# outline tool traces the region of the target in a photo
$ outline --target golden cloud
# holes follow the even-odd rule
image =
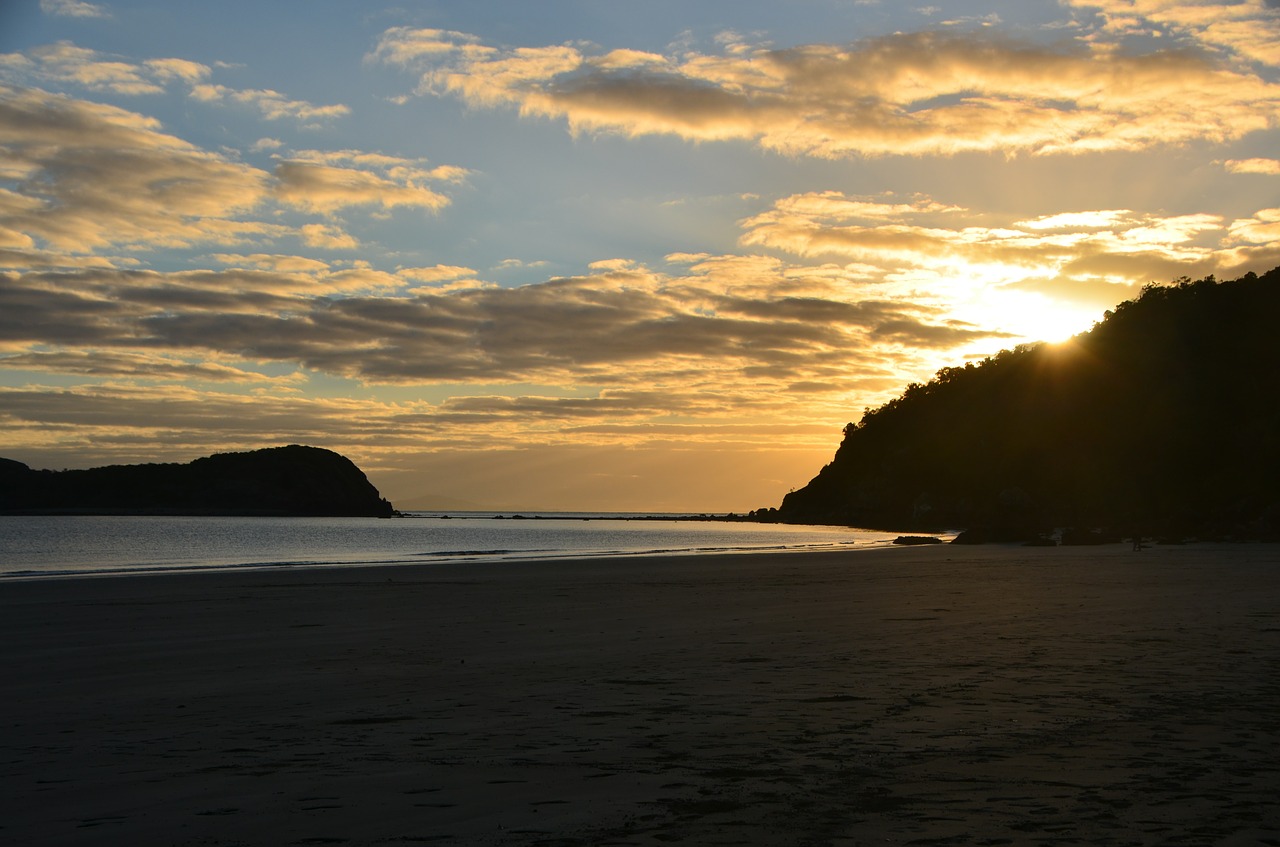
[[[286,204],[307,211],[328,214],[345,207],[374,205],[387,209],[404,206],[423,208],[434,211],[449,205],[449,198],[411,180],[398,181],[367,170],[333,166],[295,160],[282,160],[274,168],[278,184],[275,190],[276,197]]]
[[[402,276],[419,282],[430,283],[448,282],[476,276],[477,272],[473,269],[465,267],[438,264],[430,267],[406,268],[400,269],[397,273]]]
[[[1068,6],[1096,10],[1103,15],[1108,29],[1123,34],[1144,33],[1153,27],[1170,29],[1174,34],[1190,38],[1207,47],[1224,51],[1245,60],[1272,66],[1280,66],[1280,8],[1267,0],[1239,0],[1230,3],[1178,0],[1067,0]]]
[[[565,119],[573,132],[614,132],[626,135],[669,134],[696,141],[742,139],[784,154],[823,157],[949,154],[972,151],[1043,154],[1142,149],[1197,140],[1224,141],[1276,125],[1280,112],[1280,87],[1249,74],[1182,51],[1143,55],[1087,49],[1062,50],[940,33],[901,34],[845,45],[814,45],[778,50],[733,43],[720,56],[689,53],[668,57],[613,52],[594,57],[573,46],[503,49],[481,45],[475,37],[435,30],[398,28],[386,31],[371,58],[421,70],[419,93],[456,96],[475,106],[515,106],[522,115]]]
[[[1251,158],[1242,160],[1228,160],[1224,164],[1228,172],[1235,174],[1247,174],[1280,175],[1280,160],[1264,158]]]
[[[782,198],[770,210],[743,221],[742,244],[810,258],[838,258],[854,264],[824,266],[853,285],[873,285],[885,297],[931,305],[972,324],[1035,338],[1055,339],[1085,329],[1113,304],[1134,295],[1144,283],[1190,275],[1229,275],[1271,268],[1280,234],[1274,209],[1228,224],[1221,216],[1206,214],[1164,216],[1127,210],[1086,210],[1004,222],[983,215],[984,225],[974,225],[975,216],[968,210],[916,196],[903,203],[890,196],[862,197],[823,192]]]
[[[329,271],[329,265],[325,262],[306,257],[276,254],[264,254],[260,253],[252,255],[220,253],[211,257],[222,264],[235,267],[292,273],[321,273]]]
[[[145,68],[126,62],[100,60],[94,51],[77,47],[65,41],[54,45],[33,50],[31,54],[41,67],[41,75],[58,81],[74,83],[95,90],[131,95],[161,93],[163,87],[144,77]]]
[[[299,376],[270,377],[238,368],[203,368],[165,357],[124,357],[108,355],[97,369],[91,357],[59,357],[51,371],[62,365],[70,375],[135,377],[154,366],[158,381],[145,386],[121,381],[81,385],[62,390],[42,386],[0,387],[0,423],[17,438],[25,440],[59,435],[109,448],[138,440],[163,445],[177,442],[205,454],[225,443],[234,449],[303,440],[313,443],[361,444],[381,451],[420,450],[441,446],[491,449],[496,445],[670,442],[731,442],[778,448],[779,434],[802,437],[788,448],[805,447],[804,435],[828,444],[839,429],[811,418],[787,421],[786,415],[795,412],[786,397],[761,395],[755,402],[738,407],[780,416],[778,420],[745,425],[725,413],[726,396],[706,391],[609,390],[580,396],[458,396],[438,402],[315,397],[291,391]],[[191,387],[174,382],[185,378],[207,383],[258,384],[270,395]],[[705,422],[676,425],[662,422],[673,414]],[[582,439],[592,433],[603,437]]]
[[[267,120],[293,119],[300,121],[328,120],[348,115],[351,109],[344,104],[318,105],[290,98],[280,92],[268,89],[236,89],[204,81],[213,73],[209,66],[193,61],[176,58],[151,59],[138,63],[115,58],[105,58],[98,52],[64,41],[30,50],[27,54],[0,54],[0,69],[6,76],[79,86],[94,91],[128,95],[161,94],[167,85],[175,82],[188,84],[191,98],[205,102],[229,102],[254,107]]]
[[[1092,230],[1110,228],[1120,225],[1135,214],[1128,210],[1099,210],[1097,211],[1059,213],[1029,220],[1015,222],[1014,226],[1037,231],[1050,230]]]
[[[30,89],[0,88],[0,139],[6,171],[26,174],[22,195],[7,192],[0,204],[0,229],[20,232],[62,251],[87,252],[110,246],[188,246],[199,243],[232,243],[253,236],[282,233],[282,227],[265,223],[233,220],[237,215],[260,204],[268,195],[270,177],[260,170],[202,150],[163,131],[156,120],[127,110]]]
[[[35,48],[24,54],[5,54],[0,65],[11,76],[31,77],[46,82],[75,85],[95,91],[127,95],[149,95],[163,92],[167,84],[177,81],[195,85],[212,73],[208,66],[192,61],[175,58],[152,59],[139,64],[116,57],[105,57],[99,52],[78,46],[67,40]]]
[[[374,51],[366,59],[405,66],[413,64],[425,56],[436,54],[451,54],[463,48],[478,52],[492,52],[487,48],[481,47],[476,36],[454,31],[422,28],[398,27],[386,31]]]
[[[207,66],[193,61],[175,58],[147,59],[143,64],[158,78],[166,81],[171,80],[178,80],[191,84],[195,84],[210,75],[211,69]]]
[[[112,248],[138,251],[296,238],[312,248],[353,250],[359,243],[339,222],[306,223],[294,228],[270,219],[265,213],[275,204],[326,216],[355,207],[440,209],[451,201],[428,184],[457,185],[471,173],[463,168],[352,150],[328,152],[309,150],[279,160],[274,174],[202,149],[164,131],[157,120],[129,110],[34,89],[0,87],[0,243],[13,267],[41,267],[60,260],[67,267],[85,266],[85,255]],[[97,264],[128,264],[129,260],[98,258]]]
[[[279,185],[275,193],[284,202],[295,207],[327,215],[343,207],[376,205],[386,209],[403,206],[424,208],[435,211],[449,204],[449,198],[427,187],[428,182],[463,183],[471,172],[467,169],[449,165],[428,167],[428,160],[389,156],[380,153],[352,150],[327,151],[303,150],[281,159],[275,170]]]
[[[1234,221],[1230,226],[1229,239],[1232,244],[1259,245],[1280,245],[1280,208],[1260,210],[1251,218]]]
[[[839,256],[881,268],[881,277],[904,268],[953,269],[958,276],[969,272],[990,281],[1002,266],[1006,282],[1033,277],[1050,277],[1080,258],[1102,254],[1162,253],[1169,261],[1192,261],[1212,258],[1214,247],[1201,243],[1203,235],[1223,233],[1223,221],[1219,216],[1202,214],[1165,217],[1123,210],[1065,212],[1030,220],[1010,221],[1004,225],[974,226],[969,210],[918,197],[910,204],[886,202],[881,198],[850,197],[826,192],[793,196],[777,201],[772,209],[743,221],[742,244],[776,249],[802,256]]]
[[[215,84],[202,83],[193,86],[191,92],[193,98],[206,102],[231,102],[255,107],[266,120],[278,120],[288,118],[301,121],[323,120],[346,116],[350,113],[350,108],[342,104],[318,106],[305,101],[291,99],[279,92],[270,89],[262,90],[252,89],[238,90]]]
[[[290,386],[305,382],[305,376],[296,372],[282,376],[271,376],[245,368],[202,359],[194,359],[134,350],[78,349],[80,350],[28,351],[0,357],[0,365],[9,370],[23,370],[46,374],[67,374],[104,379],[143,379],[157,381],[235,383],[244,384]]]
[[[351,235],[340,227],[329,224],[305,224],[299,228],[299,234],[306,246],[327,249],[356,249],[360,243]]]

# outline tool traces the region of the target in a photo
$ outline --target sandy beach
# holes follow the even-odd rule
[[[0,586],[0,842],[17,845],[242,845],[443,843],[469,845],[1280,844],[1280,545],[1036,548],[949,546],[878,551],[202,574],[8,582]]]

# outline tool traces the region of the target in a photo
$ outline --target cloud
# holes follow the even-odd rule
[[[1241,160],[1228,160],[1223,165],[1229,173],[1238,174],[1280,175],[1280,160],[1264,158],[1252,158]]]
[[[274,254],[255,254],[249,255],[220,253],[213,256],[215,260],[224,265],[290,273],[322,273],[329,271],[329,265],[325,262],[306,257]]]
[[[950,32],[897,34],[844,45],[816,44],[786,49],[730,44],[718,55],[689,52],[669,57],[588,53],[576,46],[497,48],[462,33],[404,28],[386,30],[370,59],[419,70],[418,93],[455,96],[476,107],[515,106],[523,116],[564,119],[573,132],[613,132],[629,136],[668,134],[694,141],[743,140],[780,153],[828,158],[891,155],[951,155],[967,151],[1049,154],[1141,149],[1201,140],[1220,142],[1275,126],[1280,115],[1280,86],[1187,52],[1133,53],[1092,49],[1083,44],[1067,49],[1018,44]]]
[[[159,78],[165,80],[177,80],[191,84],[195,84],[207,77],[211,73],[211,69],[205,65],[187,60],[173,58],[145,60],[144,65],[149,69]]]
[[[1004,331],[1029,339],[1054,339],[1087,329],[1106,308],[1135,295],[1143,284],[1185,276],[1228,276],[1270,268],[1280,253],[1274,210],[1262,210],[1253,217],[1228,224],[1221,216],[1205,214],[1167,215],[1113,209],[1063,212],[1026,220],[1006,220],[917,196],[904,203],[892,195],[856,196],[822,192],[782,198],[769,210],[743,221],[742,244],[807,258],[839,260],[847,264],[826,266],[849,280],[876,287],[881,297],[930,305],[971,326]],[[912,327],[895,336],[905,339],[947,338],[936,322],[918,334]],[[895,337],[881,328],[878,339]]]
[[[773,209],[743,221],[743,245],[772,248],[801,256],[836,256],[882,269],[882,278],[905,268],[940,270],[993,282],[1052,276],[1084,258],[1106,255],[1161,255],[1171,262],[1206,260],[1214,256],[1213,243],[1203,244],[1203,236],[1224,231],[1222,219],[1212,215],[1165,216],[1121,210],[1065,212],[1034,219],[974,225],[975,215],[968,210],[919,198],[909,204],[885,202],[881,198],[853,197],[828,192],[790,196],[777,202]]]
[[[154,119],[116,107],[79,100],[34,89],[0,88],[0,144],[5,148],[4,168],[21,180],[20,193],[5,192],[0,198],[0,230],[17,231],[61,251],[90,252],[109,247],[182,247],[202,243],[232,243],[252,237],[284,232],[278,225],[236,220],[237,215],[260,204],[268,195],[271,177],[262,171],[203,150],[164,132]]]
[[[962,279],[900,261],[796,264],[775,256],[690,254],[669,256],[683,271],[664,275],[627,259],[602,259],[584,276],[554,278],[516,288],[484,287],[469,268],[440,265],[384,273],[364,266],[341,269],[286,253],[219,253],[220,270],[161,272],[99,268],[5,274],[0,286],[0,368],[83,376],[98,383],[67,387],[0,388],[0,422],[10,440],[38,453],[41,445],[87,444],[118,459],[136,445],[203,452],[293,441],[341,445],[344,451],[478,450],[534,444],[724,445],[729,441],[751,450],[777,446],[762,432],[779,423],[813,430],[888,398],[908,379],[922,379],[958,358],[1011,345],[1017,338],[992,326],[988,300],[964,316]],[[854,196],[824,192],[779,199],[774,210],[784,220],[808,218],[817,227],[917,228],[936,241],[977,245],[1001,232],[1071,244],[1080,237],[1129,238],[1136,251],[1123,257],[1149,269],[1160,240],[1222,235],[1222,223],[1205,216],[1150,217],[1120,210],[1059,214],[981,230],[941,226],[967,210],[924,196]],[[1007,281],[1008,303],[1051,296],[1112,305],[1132,289],[1070,265],[1062,274]],[[449,386],[473,385],[433,402],[302,396],[291,391],[304,372],[381,384]],[[262,394],[208,391],[172,384],[181,380],[265,390]],[[1076,251],[1076,261],[1118,258],[1112,254]],[[463,286],[423,290],[414,284],[453,281]],[[514,383],[541,387],[520,392],[487,388]],[[1263,210],[1255,224],[1273,224],[1277,214]],[[1241,223],[1239,238],[1260,236]]]
[[[239,90],[216,84],[201,83],[192,87],[191,94],[193,98],[205,102],[228,102],[250,106],[257,109],[266,120],[291,119],[301,121],[327,120],[348,115],[351,108],[342,104],[318,106],[306,101],[290,99],[279,92],[268,89],[249,89]]]
[[[112,269],[137,263],[137,259],[87,255],[83,256],[73,256],[63,253],[25,249],[7,249],[0,246],[0,269],[96,268],[101,269]],[[0,238],[4,238],[4,233],[0,230]]]
[[[355,249],[359,247],[359,243],[357,239],[338,226],[326,224],[305,224],[298,229],[304,244],[311,247],[336,250],[344,250]]]
[[[190,449],[199,437],[210,439],[197,455],[206,455],[219,449],[245,449],[249,446],[304,442],[318,444],[341,438],[349,442],[372,437],[374,430],[389,417],[393,407],[377,404],[306,398],[276,389],[270,399],[247,393],[218,392],[177,385],[149,385],[108,384],[79,386],[66,390],[0,387],[3,409],[0,420],[8,431],[21,438],[24,429],[49,428],[56,432],[67,427],[74,427],[73,439],[100,443],[106,448],[147,443],[162,450],[175,441]],[[388,433],[389,445],[394,446],[398,439]]]
[[[629,271],[637,269],[638,265],[634,261],[627,259],[618,258],[618,259],[599,260],[592,262],[588,266],[590,270],[602,272],[615,271]]]
[[[495,265],[493,269],[500,271],[505,270],[547,267],[550,263],[545,260],[524,260],[516,258],[508,258],[502,260]]]
[[[858,360],[877,332],[938,352],[992,334],[938,322],[936,309],[865,297],[850,301],[847,285],[832,275],[798,278],[777,262],[704,262],[678,278],[612,262],[589,276],[554,279],[513,289],[479,286],[415,293],[408,280],[464,272],[468,269],[419,269],[403,276],[366,269],[330,270],[290,257],[271,254],[219,255],[219,259],[237,266],[225,270],[173,272],[86,270],[76,272],[7,274],[0,296],[0,344],[82,346],[279,363],[375,383],[511,383],[612,386],[661,385],[683,393],[688,381],[746,395],[755,393],[762,375],[793,382],[821,380]]]
[[[1100,210],[1081,212],[1067,212],[1044,216],[1036,219],[1015,222],[1014,226],[1038,231],[1049,230],[1096,230],[1122,225],[1125,220],[1133,217],[1134,213],[1128,210]]]
[[[1276,0],[1242,0],[1226,3],[1200,1],[1176,2],[1172,0],[1066,0],[1068,6],[1096,10],[1103,16],[1108,30],[1124,35],[1144,34],[1153,27],[1165,29],[1205,47],[1223,52],[1247,61],[1280,67],[1280,16]]]
[[[888,340],[920,347],[957,347],[976,340],[986,340],[992,337],[993,333],[959,321],[954,321],[939,325],[924,325],[914,321],[891,321],[878,326],[872,336],[877,340]],[[1006,333],[998,336],[1008,338],[1015,336]]]
[[[395,157],[369,152],[347,150],[327,152],[310,150],[300,152],[279,161],[274,172],[279,182],[275,194],[286,204],[309,211],[328,214],[345,207],[374,205],[387,209],[398,207],[416,207],[436,211],[451,203],[449,198],[428,187],[426,183],[435,181],[456,184],[465,179],[470,172],[463,168],[447,166],[427,168],[425,160]]]
[[[162,381],[232,383],[287,386],[298,384],[306,379],[297,372],[281,377],[273,377],[239,367],[206,360],[192,360],[173,356],[126,350],[81,349],[77,350],[33,351],[9,355],[0,354],[0,367],[7,370],[36,372],[42,374],[66,374],[105,379],[140,379]]]
[[[953,18],[942,21],[940,25],[951,27],[962,27],[971,26],[975,24],[983,27],[989,27],[996,26],[1002,23],[1002,19],[1000,15],[995,13],[978,16],[966,16],[957,18]]]
[[[460,49],[466,49],[476,53],[492,54],[492,49],[480,46],[478,37],[461,32],[436,29],[415,29],[408,27],[397,27],[386,31],[374,51],[366,57],[366,61],[379,61],[390,64],[409,66],[419,61],[425,56],[451,54]]]
[[[960,207],[938,203],[930,198],[918,195],[901,200],[887,194],[877,197],[852,197],[837,191],[830,190],[793,195],[775,201],[774,212],[781,214],[809,217],[855,219],[870,221],[894,220],[921,215],[968,211]]]
[[[32,267],[48,265],[61,253],[64,266],[83,266],[84,255],[112,249],[131,252],[209,245],[230,245],[295,238],[311,248],[351,251],[360,244],[332,215],[345,209],[413,207],[436,211],[449,204],[449,197],[428,185],[455,186],[471,172],[462,168],[356,150],[326,151],[307,150],[279,160],[273,173],[200,148],[166,132],[157,120],[129,110],[33,89],[0,87],[0,246],[11,260],[28,254]],[[330,217],[326,223],[305,223],[293,228],[271,218],[271,210],[279,206]],[[99,263],[120,264],[100,257]]]
[[[166,375],[181,377],[183,362],[153,357],[150,362],[164,381],[144,386],[120,381],[58,389],[40,386],[0,387],[0,425],[20,439],[63,435],[107,449],[143,444],[163,450],[177,444],[202,456],[219,449],[244,449],[299,441],[366,446],[381,453],[464,448],[489,450],[526,444],[582,446],[593,443],[663,443],[687,448],[699,443],[750,445],[775,451],[827,446],[839,429],[813,421],[747,424],[729,419],[679,425],[652,422],[673,412],[690,415],[715,414],[724,398],[711,394],[684,394],[623,390],[576,397],[486,395],[451,398],[439,403],[315,397],[292,390],[297,375],[274,378],[236,369],[191,372],[191,377],[205,383],[258,384],[263,393],[171,384]],[[101,371],[136,376],[147,369],[148,360],[106,357]],[[87,360],[66,362],[69,374],[94,365]],[[531,420],[545,426],[531,438],[526,427]],[[777,401],[760,404],[760,410],[785,408]],[[791,443],[779,446],[778,435],[793,436]]]
[[[54,44],[34,48],[26,54],[8,54],[5,64],[9,76],[29,76],[44,82],[79,86],[93,91],[129,95],[147,95],[163,93],[166,84],[175,80],[193,82],[210,74],[208,66],[190,61],[170,58],[150,60],[140,64],[113,57],[106,58],[96,51],[80,47],[70,42],[62,41]]]
[[[449,204],[449,198],[424,186],[410,182],[398,183],[370,171],[351,168],[341,168],[293,160],[283,160],[276,165],[275,174],[279,184],[275,192],[277,197],[286,204],[307,211],[328,214],[345,207],[375,205],[387,209],[402,206],[417,207],[435,211]]]
[[[397,273],[404,277],[420,282],[431,283],[449,282],[476,276],[477,272],[471,268],[438,264],[430,267],[402,268]]]
[[[1229,241],[1234,244],[1255,245],[1263,246],[1280,245],[1280,207],[1260,211],[1250,218],[1233,221],[1230,227]]]
[[[177,58],[148,59],[140,63],[114,57],[108,58],[97,52],[65,41],[34,48],[24,54],[8,54],[0,56],[0,71],[10,78],[33,79],[41,84],[74,85],[93,91],[127,95],[151,95],[163,93],[170,84],[179,83],[188,86],[191,98],[203,102],[240,104],[256,109],[264,119],[273,121],[288,119],[304,122],[325,121],[350,115],[350,108],[344,104],[316,105],[306,101],[292,99],[277,91],[269,89],[236,89],[205,81],[212,75],[212,67],[196,62]]]
[[[340,298],[375,303],[388,292],[404,287],[404,279],[365,267],[334,270],[270,268],[271,264],[290,265],[284,256],[272,261],[266,257],[230,269],[160,273],[153,271],[106,269],[12,272],[0,272],[0,348],[12,352],[89,346],[101,349],[159,351],[206,356],[231,344],[241,326],[272,327],[281,337],[261,339],[263,354],[238,357],[296,364],[296,356],[288,351],[290,337],[309,337],[312,328],[330,325],[350,342],[356,326],[329,311]],[[181,338],[172,334],[174,323],[208,324],[209,334]],[[397,301],[393,298],[384,302],[393,309]],[[369,342],[360,342],[357,348],[369,348]]]
[[[104,6],[87,2],[83,0],[40,0],[40,10],[46,14],[59,17],[92,18],[111,18],[111,12]]]

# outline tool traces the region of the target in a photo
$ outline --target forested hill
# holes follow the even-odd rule
[[[341,454],[318,448],[293,445],[247,452],[218,454],[183,464],[144,464],[61,471],[33,470],[16,461],[0,458],[0,513],[43,514],[159,514],[192,515],[390,516],[394,510],[355,464]]]
[[[910,384],[902,395],[850,425],[834,458],[807,486],[788,495],[779,508],[753,513],[758,517],[796,523],[825,523],[896,529],[982,528],[989,537],[1018,538],[1038,530],[1069,527],[1200,537],[1278,537],[1280,528],[1280,270],[1227,282],[1206,279],[1145,288],[1139,298],[1121,304],[1091,330],[1062,345],[1038,344],[1003,352],[976,365],[944,369],[926,385]]]

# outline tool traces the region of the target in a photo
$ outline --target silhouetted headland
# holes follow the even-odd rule
[[[1051,530],[1062,530],[1063,543],[1097,543],[1126,537],[1280,539],[1280,331],[1280,269],[1224,282],[1209,278],[1144,288],[1139,298],[1120,304],[1090,330],[1065,343],[1021,346],[974,364],[942,369],[928,384],[910,384],[903,394],[848,425],[836,456],[806,486],[787,495],[779,507],[752,512],[753,519],[908,530],[971,529],[957,540],[1043,541]]]
[[[185,464],[118,465],[84,470],[35,470],[10,459],[0,459],[0,514],[140,514],[257,516],[391,516],[395,511],[354,463],[336,452],[314,447],[292,445],[246,452],[217,454]]]

